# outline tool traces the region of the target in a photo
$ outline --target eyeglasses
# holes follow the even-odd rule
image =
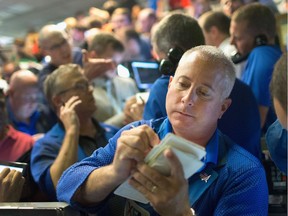
[[[60,48],[64,45],[68,43],[67,40],[68,39],[63,38],[61,42],[60,40],[60,42],[53,45],[48,48],[48,49],[54,51],[52,50],[56,50]]]
[[[65,90],[61,91],[58,93],[56,94],[59,95],[60,95],[72,90],[75,90],[81,92],[87,92],[89,89],[91,85],[87,82],[82,82],[80,83],[76,83],[75,86],[72,87]]]

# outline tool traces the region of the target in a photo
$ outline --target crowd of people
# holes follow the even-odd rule
[[[91,8],[83,13],[65,19],[65,29],[55,24],[48,24],[24,39],[15,39],[14,45],[17,51],[11,56],[1,54],[0,93],[0,161],[23,162],[27,164],[27,172],[23,177],[20,172],[6,168],[0,172],[0,202],[16,202],[21,201],[38,202],[65,201],[78,211],[100,215],[183,215],[268,215],[268,190],[266,174],[262,163],[265,158],[263,146],[268,149],[270,158],[282,173],[287,176],[287,50],[279,39],[276,18],[279,12],[273,2],[266,3],[237,0],[221,0],[216,6],[208,1],[171,2],[168,8],[159,3],[148,1],[149,7],[125,4],[110,0],[100,8]],[[185,179],[182,166],[176,154],[170,148],[164,151],[164,157],[169,161],[170,171],[168,175],[163,175],[143,162],[148,152],[162,140],[168,132],[184,138],[205,148],[206,156],[201,159],[204,165],[189,178]],[[134,60],[159,62],[159,70],[162,75],[156,80],[151,88],[146,90],[149,95],[147,100],[139,100],[136,95],[143,90],[138,88],[133,76],[127,77],[120,76],[117,69],[120,64],[125,65]],[[112,192],[128,178],[130,184],[150,202],[145,204],[115,196]],[[28,47],[31,37],[35,43]],[[204,182],[202,176],[208,177]]]

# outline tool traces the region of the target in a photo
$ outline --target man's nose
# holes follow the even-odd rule
[[[197,98],[197,96],[194,90],[192,89],[190,89],[186,91],[185,94],[182,99],[182,103],[184,103],[184,105],[192,106],[194,105]]]

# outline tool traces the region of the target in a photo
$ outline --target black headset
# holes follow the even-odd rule
[[[262,34],[257,36],[256,35],[254,42],[254,48],[260,46],[266,45],[268,44],[268,40],[266,36],[267,35]],[[234,64],[236,64],[240,63],[248,58],[248,57],[250,53],[249,52],[246,56],[245,54],[244,56],[237,52],[236,54],[231,57],[233,58],[231,58]]]
[[[177,47],[174,47],[169,50],[167,54],[168,58],[169,59],[162,59],[159,66],[159,69],[162,74],[165,75],[173,76],[175,72],[179,62],[181,58],[184,53],[184,52],[181,48]]]

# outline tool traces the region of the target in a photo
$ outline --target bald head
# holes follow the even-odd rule
[[[38,82],[38,79],[36,75],[32,72],[28,70],[18,70],[20,71],[16,71],[11,77],[10,84],[10,89],[11,89],[15,90],[13,91],[20,90],[25,87],[36,87]]]
[[[13,111],[14,116],[17,121],[27,122],[32,114],[36,111],[40,97],[39,93],[37,76],[28,70],[21,70],[17,71],[12,75],[8,92],[10,106],[12,113]]]
[[[39,44],[42,48],[46,48],[46,44],[50,41],[55,39],[62,38],[68,39],[68,37],[65,31],[61,30],[58,26],[54,25],[50,24],[52,25],[46,25],[40,30],[39,35]]]
[[[191,49],[186,52],[182,57],[179,63],[179,68],[187,67],[191,62],[203,62],[203,64],[209,65],[209,69],[203,71],[203,74],[207,73],[212,73],[217,72],[214,74],[218,74],[222,75],[220,88],[222,97],[223,99],[228,98],[232,90],[236,78],[235,75],[235,69],[233,64],[231,60],[225,56],[225,54],[220,50],[213,46],[204,45],[202,46],[198,46]],[[181,70],[176,69],[175,76],[178,76]]]

